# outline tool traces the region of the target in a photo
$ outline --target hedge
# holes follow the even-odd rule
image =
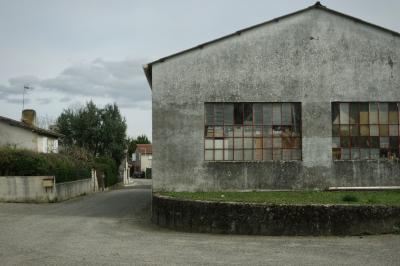
[[[108,187],[113,185],[117,183],[118,181],[118,167],[115,161],[110,157],[104,156],[102,156],[95,159],[95,163],[94,166],[97,172],[98,177],[100,175],[104,175],[105,181],[105,186]]]
[[[37,153],[32,151],[8,148],[0,148],[0,176],[29,176],[48,175],[56,177],[56,182],[59,183],[84,179],[91,178],[91,164],[77,159],[65,154],[54,154]]]

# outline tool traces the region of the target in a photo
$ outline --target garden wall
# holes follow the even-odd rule
[[[38,202],[36,203],[48,202],[61,201],[82,195],[94,192],[98,190],[97,181],[94,174],[93,178],[55,184],[53,176],[0,176],[0,201],[11,202]]]
[[[259,235],[352,235],[394,233],[400,232],[400,206],[370,205],[286,205],[264,204],[229,203],[200,201],[180,200],[164,196],[153,195],[152,212],[152,222],[160,226],[183,231],[215,233]]]

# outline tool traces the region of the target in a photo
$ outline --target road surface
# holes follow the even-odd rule
[[[116,190],[86,196],[60,203],[50,204],[26,204],[0,203],[0,265],[7,265],[400,265],[400,235],[390,235],[355,237],[282,237],[219,235],[188,233],[177,232],[156,227],[149,222],[151,195],[149,187],[138,184],[127,189]]]

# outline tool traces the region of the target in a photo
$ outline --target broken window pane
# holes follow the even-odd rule
[[[359,124],[359,104],[357,103],[351,103],[350,106],[350,124]]]
[[[224,129],[224,136],[227,137],[233,137],[233,127],[231,126],[225,126]]]
[[[348,124],[349,122],[349,104],[347,103],[340,103],[340,123],[343,124]]]
[[[234,106],[234,123],[237,125],[242,125],[243,123],[243,104],[239,103],[235,103]]]
[[[214,133],[214,137],[223,137],[223,127],[221,126],[215,126],[214,129],[215,130]]]
[[[272,137],[273,133],[272,135],[272,126],[264,126],[263,136],[266,137]]]
[[[227,125],[233,125],[234,123],[234,105],[232,104],[224,104],[224,124]]]
[[[244,106],[244,124],[248,125],[252,125],[253,123],[253,113],[252,106],[254,105],[247,103],[245,103]]]
[[[361,135],[359,133],[359,126],[357,125],[351,125],[350,128],[350,135],[353,136],[357,136]]]
[[[254,129],[250,126],[245,126],[244,129],[244,136],[247,137],[251,137],[252,135],[252,131]]]
[[[367,103],[360,103],[359,106],[359,114],[360,124],[368,124],[369,122],[369,104]]]
[[[208,137],[213,137],[214,135],[214,127],[212,126],[206,126],[205,129],[205,136]]]
[[[382,124],[387,124],[388,122],[388,103],[379,103],[379,123]]]
[[[369,139],[370,143],[370,147],[373,148],[379,148],[380,146],[379,141],[379,137],[370,137]]]
[[[243,135],[243,127],[241,126],[235,126],[234,129],[234,136],[237,137],[242,137]]]
[[[399,142],[398,137],[389,137],[389,147],[392,149],[397,149],[399,145]]]
[[[380,148],[389,148],[389,138],[387,137],[380,137]]]
[[[335,124],[339,124],[339,103],[332,103],[332,123]]]
[[[340,160],[341,158],[341,149],[339,148],[333,148],[332,151],[332,156],[334,160]]]
[[[340,125],[333,125],[332,128],[332,136],[336,137],[339,136],[340,136]]]
[[[389,124],[398,124],[399,120],[398,122],[398,115],[397,104],[395,103],[389,103]]]
[[[343,136],[349,136],[349,126],[347,125],[341,125],[340,128],[340,135]]]
[[[341,147],[345,148],[350,147],[350,137],[340,137]]]

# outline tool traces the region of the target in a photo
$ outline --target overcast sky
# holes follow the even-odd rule
[[[151,137],[151,93],[142,70],[142,65],[156,59],[247,27],[312,5],[316,1],[286,0],[273,1],[237,0],[175,0],[164,1],[104,0],[0,0],[0,115],[19,119],[22,106],[22,89],[24,84],[28,84],[36,88],[27,95],[26,108],[36,109],[39,117],[47,116],[55,119],[65,108],[78,106],[91,99],[98,105],[116,102],[120,108],[128,123],[128,135],[133,136],[144,133]],[[400,32],[400,21],[398,17],[400,10],[400,1],[344,0],[321,1],[327,7],[365,20],[393,30]]]

